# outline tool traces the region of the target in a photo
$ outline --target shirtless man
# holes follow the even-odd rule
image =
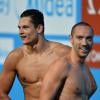
[[[53,66],[52,65],[58,58],[62,57],[68,53],[70,49],[70,47],[68,47],[62,44],[55,42],[47,41],[44,36],[44,20],[43,15],[39,10],[34,9],[30,9],[26,10],[21,14],[18,26],[19,30],[19,35],[21,38],[23,42],[23,45],[9,53],[9,54],[4,63],[3,71],[2,72],[0,76],[0,100],[11,100],[8,94],[10,91],[14,81],[16,74],[23,88],[24,93],[25,97],[24,96],[25,100],[39,100],[41,85],[42,81],[50,66],[49,65]],[[18,99],[20,100],[20,98]]]
[[[71,50],[69,54],[66,54],[65,59],[63,58],[58,58],[52,65],[54,66],[50,67],[50,68],[47,74],[46,74],[44,79],[43,82],[40,94],[40,100],[89,100],[89,99],[95,91],[96,89],[96,83],[88,67],[85,63],[85,59],[89,53],[92,48],[93,42],[93,33],[94,35],[93,29],[88,23],[84,22],[79,22],[81,23],[78,23],[72,27],[71,36],[72,49]]]

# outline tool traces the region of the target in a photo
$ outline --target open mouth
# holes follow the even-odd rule
[[[90,49],[87,45],[87,47],[81,47],[80,50],[85,53],[87,53],[91,50]]]
[[[27,38],[27,36],[25,35],[21,35],[19,36],[23,39]]]

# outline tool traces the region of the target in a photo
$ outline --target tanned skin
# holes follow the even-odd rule
[[[72,47],[69,53],[65,55],[65,58],[58,58],[53,64],[53,65],[45,76],[44,80],[43,81],[42,87],[40,95],[40,100],[89,100],[89,99],[93,94],[96,90],[97,86],[94,78],[90,71],[89,67],[85,64],[85,59],[91,50],[92,49],[93,41],[93,31],[92,27],[88,24],[84,22],[81,22],[72,27],[71,39]]]
[[[15,49],[11,52],[10,52],[5,61],[2,73],[0,75],[0,100],[11,100],[9,96],[8,95],[10,91],[16,76],[16,74],[23,88],[24,94],[24,99],[27,100],[39,100],[40,96],[40,93],[41,85],[43,81],[44,77],[48,71],[51,66],[53,66],[54,62],[61,57],[62,58],[70,51],[70,47],[64,45],[60,43],[49,41],[44,38],[44,33],[43,35],[44,29],[44,25],[41,23],[42,21],[36,26],[35,27],[36,23],[38,23],[39,19],[36,20],[38,20],[35,24],[36,19],[40,15],[42,15],[37,10],[29,10],[28,13],[29,15],[31,11],[33,11],[33,13],[32,13],[34,16],[32,16],[34,20],[34,24],[32,21],[32,19],[31,17],[26,15],[21,17],[19,21],[18,27],[19,29],[19,36],[21,37],[23,44],[22,46],[16,49]],[[36,18],[35,16],[34,18],[36,12],[37,16]],[[40,14],[37,14],[38,13]]]

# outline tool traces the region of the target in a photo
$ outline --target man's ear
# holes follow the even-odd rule
[[[36,30],[37,30],[37,33],[43,34],[43,25],[41,24],[39,24]]]

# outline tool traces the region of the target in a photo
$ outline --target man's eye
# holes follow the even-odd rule
[[[81,37],[76,37],[80,40],[83,38]]]
[[[86,40],[91,41],[92,41],[92,38],[89,38]]]
[[[88,37],[87,39],[88,41],[92,41],[94,39],[92,37]]]
[[[28,28],[28,26],[24,26],[23,28]]]

